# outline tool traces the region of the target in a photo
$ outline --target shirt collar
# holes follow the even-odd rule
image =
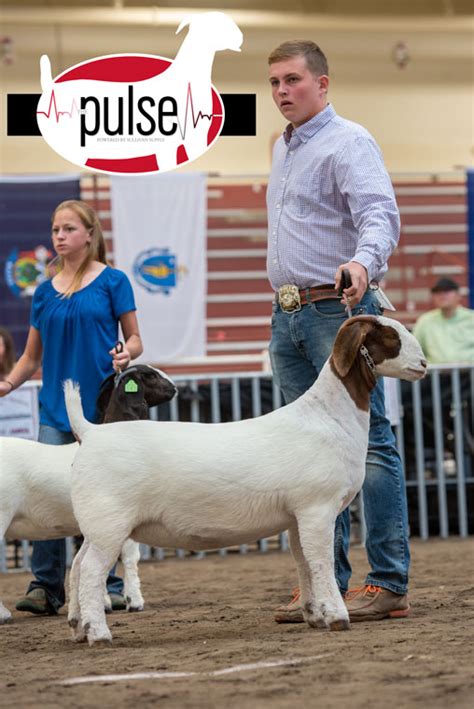
[[[290,122],[286,128],[283,134],[285,142],[288,145],[293,136],[297,136],[301,142],[306,143],[311,138],[332,119],[337,115],[331,103],[329,104],[322,110],[305,123],[295,129]]]

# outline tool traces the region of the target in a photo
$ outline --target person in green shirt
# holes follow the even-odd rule
[[[413,333],[421,345],[428,362],[433,364],[456,363],[474,363],[474,311],[461,305],[461,296],[459,286],[456,282],[448,278],[441,278],[431,289],[435,308],[421,315],[414,326]]]

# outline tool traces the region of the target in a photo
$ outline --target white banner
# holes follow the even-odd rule
[[[205,355],[206,344],[206,178],[203,174],[167,174],[150,176],[110,177],[115,266],[128,274],[136,297],[137,314],[145,351],[140,359],[149,362],[169,362],[182,357]]]
[[[16,437],[37,440],[39,423],[38,396],[38,389],[27,384],[5,397],[0,398],[0,437]]]

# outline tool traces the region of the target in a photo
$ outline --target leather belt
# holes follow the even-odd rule
[[[340,297],[335,289],[335,284],[326,284],[318,286],[305,288],[300,290],[296,285],[286,284],[279,288],[276,294],[276,299],[283,311],[288,312],[292,312],[300,310],[303,305],[320,300],[327,299],[340,299]]]

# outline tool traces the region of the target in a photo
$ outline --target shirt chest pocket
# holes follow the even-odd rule
[[[307,179],[301,178],[288,185],[287,196],[286,194],[287,206],[291,214],[298,218],[303,219],[309,218],[317,213],[321,197],[320,187],[318,181],[314,179],[314,176],[308,175]]]

